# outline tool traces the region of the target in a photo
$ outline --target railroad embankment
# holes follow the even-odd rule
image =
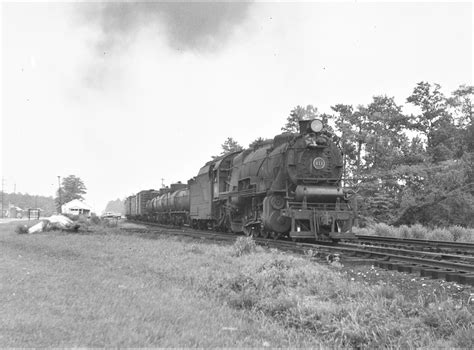
[[[241,238],[233,246],[183,237],[139,231],[135,234],[128,223],[110,223],[103,225],[90,225],[76,233],[57,231],[28,235],[16,234],[14,224],[0,225],[0,266],[1,272],[0,297],[2,308],[0,319],[0,347],[279,347],[305,347],[321,345],[335,347],[457,347],[472,348],[474,344],[472,330],[474,319],[474,305],[470,304],[466,294],[459,291],[452,293],[447,286],[441,289],[412,276],[370,268],[353,270],[336,263],[326,266],[314,263],[307,257],[298,257],[255,246],[250,238]]]

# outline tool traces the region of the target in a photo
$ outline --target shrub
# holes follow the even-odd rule
[[[232,247],[233,249],[233,255],[236,256],[240,256],[256,252],[256,244],[252,237],[239,237],[233,245]]]
[[[454,226],[449,228],[449,230],[451,233],[455,241],[468,242],[474,242],[474,229],[470,229],[459,226]]]
[[[396,229],[393,227],[383,223],[379,223],[375,225],[374,228],[375,235],[379,236],[390,237],[396,237]]]
[[[79,215],[69,214],[62,214],[62,215],[67,217],[73,221],[78,221],[80,216]]]
[[[464,242],[474,242],[474,230],[472,229],[470,230],[466,230],[465,235],[462,236],[459,240],[459,241]]]
[[[423,226],[420,224],[416,224],[412,226],[411,226],[410,230],[411,234],[411,237],[417,239],[426,239],[427,233],[428,232],[427,228]]]
[[[359,235],[374,235],[374,234],[373,230],[370,230],[370,229],[366,227],[362,228],[353,227],[353,230],[354,234]]]
[[[79,216],[78,217],[77,222],[82,225],[87,226],[89,223],[87,217],[83,216],[85,215],[81,215]]]
[[[402,226],[398,227],[398,237],[403,238],[411,238],[410,228],[406,225],[400,225]]]
[[[428,233],[428,237],[427,238],[431,240],[448,241],[452,241],[452,234],[447,229],[441,228],[436,228]]]
[[[459,226],[454,226],[447,228],[438,228],[430,229],[420,224],[416,224],[410,227],[406,225],[402,225],[397,228],[383,223],[378,223],[369,228],[354,228],[354,233],[357,235],[371,235],[388,237],[407,238],[422,239],[447,241],[474,242],[474,229],[470,229]]]
[[[92,224],[96,225],[100,224],[101,220],[100,219],[97,215],[93,214],[92,213],[90,220]]]
[[[16,226],[15,231],[18,234],[26,234],[28,233],[28,229],[29,229],[27,225],[21,224]]]
[[[463,227],[456,225],[448,228],[448,229],[452,236],[453,241],[457,241],[464,235],[464,231],[465,229]]]

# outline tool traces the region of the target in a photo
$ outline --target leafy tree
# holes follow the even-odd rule
[[[352,176],[360,197],[360,217],[367,223],[379,221],[400,224],[412,224],[419,222],[428,225],[449,225],[456,224],[465,226],[474,225],[472,214],[474,207],[474,130],[472,112],[474,87],[462,85],[448,98],[442,93],[440,85],[421,82],[417,84],[407,102],[420,108],[418,115],[407,115],[403,113],[401,105],[396,104],[393,97],[377,96],[367,105],[360,105],[354,108],[350,105],[340,104],[331,107],[335,113],[335,124],[345,156],[344,160],[345,178]]]
[[[265,139],[261,137],[259,137],[249,144],[249,148],[256,149],[260,147],[266,143],[267,142],[272,140],[268,139]]]
[[[42,209],[41,216],[48,216],[52,215],[55,211],[55,205],[53,197],[48,197],[37,195],[23,194],[18,192],[16,193],[4,193],[4,206],[6,210],[9,204],[19,207],[24,210],[38,208]],[[23,215],[26,216],[28,212],[24,211]]]
[[[470,177],[472,173],[472,161],[467,157],[460,160],[449,160],[435,164],[430,163],[399,167],[393,175],[402,185],[402,189],[398,217],[395,221],[395,225],[420,223],[431,226],[461,225],[465,226],[474,225],[474,219],[472,215],[474,208],[473,183],[471,183]]]
[[[366,126],[367,135],[364,160],[366,169],[389,169],[395,164],[401,163],[403,158],[402,147],[407,141],[407,137],[405,132],[410,126],[410,118],[406,116],[402,113],[402,107],[396,104],[393,97],[381,96],[375,96],[370,104],[366,107],[359,107],[361,113],[366,115]]]
[[[414,126],[427,137],[427,151],[434,162],[441,162],[450,159],[459,159],[468,147],[469,137],[469,129],[466,127],[472,119],[472,96],[473,88],[463,85],[459,89],[454,92],[452,98],[446,98],[440,91],[440,86],[437,84],[431,85],[425,82],[420,82],[417,86],[412,94],[407,101],[421,108],[422,113],[414,118]]]
[[[459,88],[452,93],[452,97],[447,99],[448,105],[453,109],[454,109],[453,113],[458,125],[465,126],[473,122],[474,86],[461,85]]]
[[[421,139],[418,135],[409,140],[404,141],[401,145],[401,150],[403,154],[403,162],[399,162],[402,164],[409,165],[413,165],[425,162],[427,161],[427,155],[425,150]]]
[[[57,192],[57,196],[55,200],[58,211],[60,211],[60,206],[71,201],[75,199],[83,199],[83,195],[87,193],[87,190],[83,182],[80,178],[70,174],[67,178],[63,178],[62,183],[60,188]]]
[[[221,145],[222,149],[221,155],[223,155],[231,153],[242,150],[243,148],[240,144],[231,137],[228,137],[225,142]]]
[[[367,116],[363,113],[360,112],[360,106],[358,111],[354,112],[352,105],[338,104],[330,108],[339,115],[336,115],[335,124],[341,134],[341,144],[344,155],[344,165],[345,173],[351,173],[357,177],[361,175],[361,163],[363,147],[367,140],[368,135],[366,126],[367,122]]]
[[[456,139],[458,148],[457,151],[457,157],[467,152],[474,152],[474,122],[473,115],[474,93],[474,86],[461,85],[458,89],[453,92],[451,97],[446,100],[452,112],[454,123],[458,129],[459,135]]]
[[[232,153],[234,152],[243,150],[243,147],[235,140],[231,137],[228,137],[222,145],[221,144],[222,149],[221,156]]]
[[[299,130],[299,120],[307,120],[316,118],[319,114],[317,108],[311,105],[308,105],[304,108],[298,105],[298,106],[291,110],[290,114],[287,118],[286,124],[281,129],[282,131],[287,132],[297,133]]]
[[[324,126],[324,129],[328,131],[330,133],[334,135],[336,134],[334,128],[330,125],[330,121],[335,119],[334,115],[325,113],[318,114],[320,115],[314,116],[321,120]]]
[[[436,127],[431,132],[430,146],[427,150],[435,163],[451,159],[459,158],[463,154],[462,147],[462,134],[461,129],[456,126],[450,116],[444,116],[438,120]]]
[[[474,122],[471,122],[470,125],[467,126],[464,139],[467,152],[474,153]]]
[[[407,98],[407,102],[411,103],[416,106],[420,107],[422,113],[414,118],[414,127],[427,136],[429,145],[430,134],[434,126],[434,124],[440,117],[446,113],[446,98],[440,91],[440,85],[435,83],[432,87],[428,82],[419,82],[413,91],[412,95]]]

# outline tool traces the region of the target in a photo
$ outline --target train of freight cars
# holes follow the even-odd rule
[[[225,155],[208,162],[199,171],[187,184],[177,183],[159,190],[146,190],[127,198],[125,202],[127,218],[177,225],[188,225],[194,228],[215,230],[225,232],[243,233],[257,237],[288,237],[295,239],[338,240],[342,238],[353,238],[352,225],[357,216],[357,212],[351,200],[352,190],[342,187],[343,155],[336,136],[329,133],[322,121],[318,119],[299,122],[300,133],[283,133],[257,147]]]

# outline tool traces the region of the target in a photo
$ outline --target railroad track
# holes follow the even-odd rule
[[[448,254],[444,254],[408,249],[368,246],[352,244],[340,244],[336,246],[327,246],[311,245],[303,244],[309,249],[317,249],[341,254],[342,258],[348,262],[353,257],[357,257],[363,261],[367,262],[386,269],[418,274],[422,276],[434,278],[441,278],[446,280],[474,286],[474,256]]]
[[[421,276],[433,278],[440,278],[450,281],[474,286],[474,252],[463,250],[461,254],[453,254],[451,250],[447,251],[443,250],[439,252],[425,250],[422,242],[443,248],[447,246],[442,244],[455,242],[438,242],[422,240],[399,240],[392,238],[373,236],[359,236],[359,240],[331,245],[320,243],[299,243],[283,240],[276,240],[261,238],[255,238],[256,243],[268,247],[296,253],[310,255],[315,259],[320,261],[325,260],[329,257],[339,256],[342,263],[347,265],[352,263],[365,264],[372,264],[385,269],[417,274]],[[157,233],[177,234],[202,239],[207,239],[221,241],[234,242],[237,236],[218,232],[196,230],[188,228],[176,228],[152,223],[136,222],[150,227],[150,229],[126,229],[127,231]]]

